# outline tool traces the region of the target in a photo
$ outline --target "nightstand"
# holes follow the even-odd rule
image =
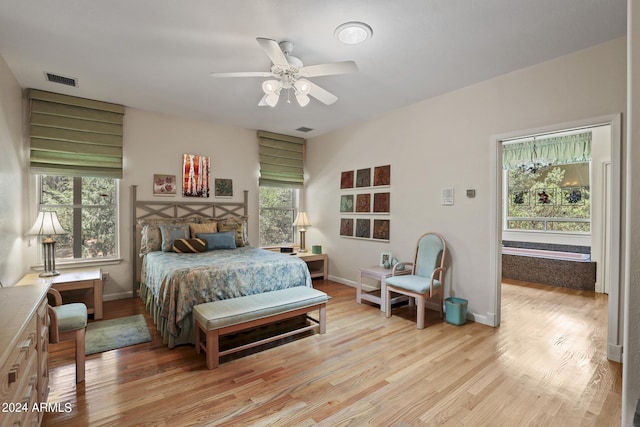
[[[356,301],[359,305],[362,300],[372,302],[379,305],[382,312],[385,312],[386,284],[385,279],[392,276],[392,268],[387,269],[377,266],[372,266],[358,269],[356,287],[357,285]],[[368,278],[380,281],[380,290],[371,292],[362,291],[362,278]],[[393,304],[397,302],[406,300],[409,298],[405,296],[399,296],[392,299],[391,303]],[[413,271],[410,269],[406,269],[404,270],[396,271],[396,275],[402,275],[409,274]]]
[[[300,258],[307,263],[310,272],[311,278],[321,277],[325,280],[329,279],[328,278],[328,258],[327,254],[314,254],[310,252],[299,252],[294,255]]]

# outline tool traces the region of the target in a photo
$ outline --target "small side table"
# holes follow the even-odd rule
[[[103,292],[102,273],[100,268],[95,269],[61,272],[61,274],[53,277],[52,283],[52,287],[61,292],[64,302],[83,302],[87,307],[87,312],[93,315],[94,320],[102,319],[103,315]],[[65,300],[64,293],[72,294],[72,291],[81,291],[84,290],[82,297],[76,296],[77,292],[73,292],[70,300]]]
[[[387,269],[377,266],[372,266],[358,269],[357,278],[357,285],[356,302],[360,305],[362,300],[372,302],[379,305],[382,312],[385,312],[386,284],[386,278],[392,277],[392,269]],[[373,292],[367,292],[362,290],[362,278],[368,278],[380,281],[381,285],[380,292],[380,296]],[[391,304],[405,300],[409,297],[403,296],[392,298]],[[395,275],[405,275],[411,273],[411,269],[404,269],[406,270],[397,271]]]
[[[307,263],[310,272],[311,278],[322,277],[324,281],[328,279],[328,258],[327,254],[314,254],[310,252],[299,252],[295,255],[300,258]]]

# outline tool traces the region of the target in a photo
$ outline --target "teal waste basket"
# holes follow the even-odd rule
[[[445,298],[445,318],[447,322],[456,325],[462,325],[466,322],[468,301],[465,299],[453,297]]]

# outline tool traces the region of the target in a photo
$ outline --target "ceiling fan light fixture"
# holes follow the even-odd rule
[[[294,86],[296,90],[296,94],[301,93],[299,94],[308,95],[311,89],[311,86],[309,81],[304,79],[298,79],[294,84]]]
[[[268,106],[272,107],[276,106],[279,100],[279,93],[278,93],[272,92],[274,93],[269,93],[265,98],[265,102]]]
[[[281,82],[277,80],[267,80],[262,83],[262,88],[265,94],[269,95],[274,93],[278,91],[279,90],[281,86]]]
[[[371,38],[373,34],[371,27],[363,22],[351,21],[353,22],[347,22],[340,25],[334,30],[334,34],[343,44],[359,44]]]
[[[310,97],[305,94],[300,93],[296,93],[296,99],[298,103],[301,107],[305,107],[310,101]]]

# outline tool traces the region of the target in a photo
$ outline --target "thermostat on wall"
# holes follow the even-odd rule
[[[454,203],[454,188],[443,188],[441,191],[441,205],[445,206],[446,205],[453,205]]]

